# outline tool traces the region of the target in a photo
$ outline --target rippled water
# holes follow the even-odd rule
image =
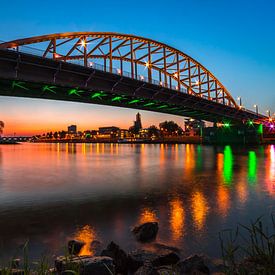
[[[215,256],[220,255],[218,232],[223,229],[235,227],[239,223],[245,223],[264,214],[268,216],[275,208],[275,145],[246,148],[225,146],[221,147],[194,145],[151,145],[107,144],[23,144],[19,145],[0,145],[0,259],[18,255],[18,248],[28,240],[31,258],[43,253],[60,254],[67,240],[74,237],[84,240],[89,243],[96,239],[106,244],[111,240],[118,242],[124,249],[129,250],[137,246],[130,232],[131,226],[147,221],[158,220],[160,227],[157,242],[182,248],[185,255],[202,252]],[[93,252],[87,245],[81,253],[88,254]]]

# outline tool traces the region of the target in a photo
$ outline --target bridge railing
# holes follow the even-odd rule
[[[171,89],[177,92],[181,92],[187,94],[188,90],[185,88],[180,88],[176,85],[172,85],[155,79],[150,79],[142,75],[131,74],[130,72],[118,69],[119,68],[114,68],[110,69],[110,67],[99,64],[93,62],[89,62],[88,67],[98,70],[106,72],[111,72],[114,74],[121,75],[121,76],[141,81],[163,87]],[[8,49],[20,52],[37,56],[42,57],[43,57],[44,51],[44,50],[24,45],[19,47],[13,48]],[[66,60],[66,62],[78,65],[83,66],[83,60]],[[191,94],[194,96],[203,98],[209,101],[209,97],[205,95],[201,94],[202,95]],[[60,60],[57,56],[56,60],[58,60],[62,62],[64,62],[60,57]],[[246,110],[244,111],[249,111],[249,112],[253,113],[252,111]],[[5,41],[0,41],[3,42]]]
[[[178,89],[178,85],[170,85],[166,83],[166,84],[158,80],[154,79],[150,79],[142,75],[135,75],[137,74],[132,75],[131,73],[127,71],[123,71],[118,68],[114,68],[110,69],[110,67],[95,63],[96,62],[88,62],[88,67],[98,70],[106,72],[111,72],[111,73],[134,79],[148,83],[149,83],[163,87],[169,88],[173,90],[178,91],[185,93],[188,93],[187,89],[183,88]],[[28,54],[34,55],[36,56],[43,57],[44,51],[40,49],[28,46],[27,46],[22,45],[18,50],[17,46],[16,48],[12,48],[8,49],[11,50]],[[83,60],[66,60],[66,62],[78,65],[83,66]],[[60,57],[60,59],[56,58],[56,60],[63,61]],[[206,96],[202,96],[207,99],[208,97]],[[3,42],[5,41],[0,41]]]

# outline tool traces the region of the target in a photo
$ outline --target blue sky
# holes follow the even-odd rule
[[[269,109],[275,112],[275,18],[275,1],[270,0],[234,1],[217,0],[167,1],[78,1],[14,1],[2,1],[0,12],[0,39],[5,41],[20,38],[51,33],[74,31],[111,31],[138,35],[158,40],[174,47],[190,55],[201,63],[213,73],[227,88],[235,98],[241,95],[244,107],[252,109],[254,104],[258,104],[262,113]],[[103,114],[106,116],[102,124],[124,126],[132,123],[136,111],[132,110],[106,107],[102,106],[72,103],[0,97],[0,118],[6,121],[7,132],[12,132],[15,124],[24,123],[40,126],[39,131],[45,131],[57,116],[63,118],[58,127],[64,127],[71,123],[78,123],[81,129],[87,127],[87,118],[92,128],[98,125]],[[147,112],[142,112],[145,126],[153,123],[157,124],[164,119],[173,119],[182,124],[182,118]],[[33,120],[33,113],[39,110],[39,114]]]

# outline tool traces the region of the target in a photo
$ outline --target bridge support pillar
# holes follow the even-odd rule
[[[252,125],[241,125],[217,127],[208,127],[203,129],[203,136],[202,140],[204,144],[222,144],[220,145],[229,144],[243,145],[256,144],[261,144],[263,140],[263,126],[258,124]]]

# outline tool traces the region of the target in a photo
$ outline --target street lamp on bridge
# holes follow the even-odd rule
[[[239,105],[240,109],[243,107],[242,104],[242,98],[240,96],[237,98],[240,103]]]
[[[258,105],[256,104],[254,104],[254,107],[256,111],[257,116],[258,114]]]

